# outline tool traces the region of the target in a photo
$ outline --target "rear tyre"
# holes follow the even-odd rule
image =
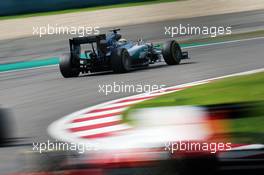
[[[180,47],[178,43],[174,40],[171,41],[165,42],[162,50],[162,54],[165,61],[168,65],[176,65],[180,63],[182,56],[182,52]]]
[[[78,77],[80,72],[79,67],[79,65],[77,64],[74,65],[71,55],[72,54],[65,54],[60,57],[59,68],[60,66],[60,71],[63,77],[66,78],[74,77]]]
[[[119,48],[115,51],[114,51],[111,57],[112,64],[112,68],[115,73],[125,73],[130,71],[131,67],[131,59],[129,54],[127,50],[128,49],[123,48]]]

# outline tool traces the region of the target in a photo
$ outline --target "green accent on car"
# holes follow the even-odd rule
[[[129,52],[131,57],[133,58],[131,59],[138,59],[142,58],[141,53],[145,53],[144,54],[147,52],[148,48],[146,45],[141,45],[139,46],[133,46],[133,47],[128,49],[128,53]]]

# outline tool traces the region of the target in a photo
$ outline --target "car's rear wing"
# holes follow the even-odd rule
[[[105,40],[106,39],[106,35],[105,34],[102,34],[98,35],[83,37],[77,37],[70,39],[69,38],[70,50],[71,54],[75,54],[78,55],[82,52],[81,51],[80,45],[83,44],[92,44],[93,52],[94,50],[93,42],[94,43],[96,43],[98,49],[98,47],[100,44],[101,39],[102,40]]]
[[[106,39],[106,35],[105,34],[101,34],[99,35],[92,36],[82,37],[76,37],[69,40],[70,42],[70,44],[77,45],[91,43],[100,42],[98,41]]]

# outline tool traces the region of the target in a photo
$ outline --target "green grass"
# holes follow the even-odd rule
[[[215,81],[215,82],[197,86],[180,91],[161,96],[161,97],[150,100],[145,101],[134,106],[133,108],[140,108],[151,107],[164,106],[187,105],[201,105],[218,104],[225,103],[238,102],[253,101],[264,100],[264,73],[257,73],[257,74],[241,76],[233,77]]]
[[[242,138],[247,142],[264,142],[264,72],[248,75],[233,77],[220,80],[207,84],[195,86],[181,91],[168,94],[162,96],[154,99],[145,101],[137,104],[130,108],[125,112],[123,116],[125,121],[134,123],[129,118],[130,112],[136,109],[153,107],[170,106],[193,105],[204,105],[219,104],[228,103],[245,102],[249,102],[262,101],[250,112],[250,117],[235,119],[230,119],[228,120],[230,127],[227,133],[233,133],[241,142],[241,138]],[[244,137],[240,138],[241,134]],[[246,136],[250,135],[250,137]]]
[[[127,7],[134,6],[148,5],[152,4],[156,4],[160,3],[178,1],[176,0],[147,0],[149,1],[141,2],[134,2],[119,4],[110,5],[91,7],[79,8],[62,10],[45,12],[41,12],[22,14],[6,16],[1,16],[0,19],[1,20],[13,19],[22,18],[32,17],[39,16],[58,15],[57,14],[73,13],[80,12],[93,11],[106,9],[117,8]]]

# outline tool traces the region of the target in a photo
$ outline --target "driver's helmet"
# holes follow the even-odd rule
[[[119,44],[126,44],[127,42],[127,40],[123,38],[122,38],[118,40]]]

